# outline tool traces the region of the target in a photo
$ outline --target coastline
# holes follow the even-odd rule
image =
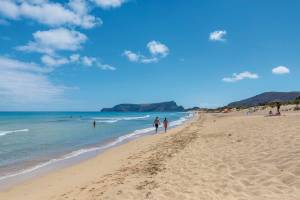
[[[142,129],[135,130],[135,131],[105,142],[98,145],[76,150],[52,159],[45,162],[39,163],[23,170],[10,174],[0,178],[0,192],[20,184],[24,182],[30,181],[62,169],[72,167],[73,165],[77,165],[88,160],[93,159],[96,157],[113,148],[116,148],[129,142],[147,136],[155,135],[154,128],[150,127]],[[168,130],[172,130],[184,125],[190,121],[194,120],[196,114],[192,112],[187,112],[189,113],[187,116],[171,122],[171,125]],[[162,127],[160,127],[158,134],[163,133]]]
[[[281,200],[293,200],[300,196],[300,165],[299,161],[300,151],[300,137],[298,133],[300,129],[299,119],[300,113],[286,113],[282,116],[276,117],[265,117],[259,114],[244,115],[241,111],[228,114],[202,114],[196,119],[171,130],[166,134],[159,134],[142,137],[138,139],[108,150],[96,157],[64,169],[59,170],[20,184],[0,193],[0,199],[21,200],[74,199],[78,200],[119,199],[173,199],[177,200],[186,199],[223,199],[228,200],[247,199],[260,200],[264,199]]]

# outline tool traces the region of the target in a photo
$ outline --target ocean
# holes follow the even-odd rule
[[[53,165],[63,165],[62,163],[69,161],[76,161],[94,156],[109,148],[116,146],[133,139],[149,134],[154,134],[154,128],[152,124],[157,115],[162,121],[166,117],[170,123],[170,127],[174,127],[183,123],[187,120],[192,117],[191,113],[178,112],[162,113],[112,113],[90,112],[0,112],[0,182],[43,169],[49,169]],[[94,119],[96,122],[96,128],[92,127]]]

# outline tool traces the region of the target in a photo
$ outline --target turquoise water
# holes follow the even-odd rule
[[[0,112],[0,181],[23,173],[30,172],[53,163],[65,160],[92,152],[97,151],[97,152],[144,135],[153,133],[154,129],[152,126],[153,121],[156,116],[162,118],[167,117],[170,122],[170,127],[182,124],[185,121],[191,116],[187,113],[111,113],[89,112]],[[94,128],[92,124],[95,119],[96,127]]]

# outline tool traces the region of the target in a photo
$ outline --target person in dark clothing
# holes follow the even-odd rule
[[[156,117],[154,121],[153,126],[155,126],[155,130],[157,134],[158,131],[158,128],[160,124],[160,121],[158,117]]]
[[[276,107],[277,107],[277,111],[276,115],[281,115],[280,111],[281,103],[279,102],[277,102]]]

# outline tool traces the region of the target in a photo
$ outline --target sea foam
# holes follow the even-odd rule
[[[145,119],[150,117],[150,115],[144,115],[146,116],[141,116],[125,117],[95,117],[91,119],[96,120],[96,122],[103,123],[115,123],[123,120],[127,121],[134,120],[138,120]]]
[[[0,136],[4,136],[10,134],[21,132],[27,132],[30,130],[28,129],[19,129],[21,130],[17,130],[5,131],[0,131]]]

